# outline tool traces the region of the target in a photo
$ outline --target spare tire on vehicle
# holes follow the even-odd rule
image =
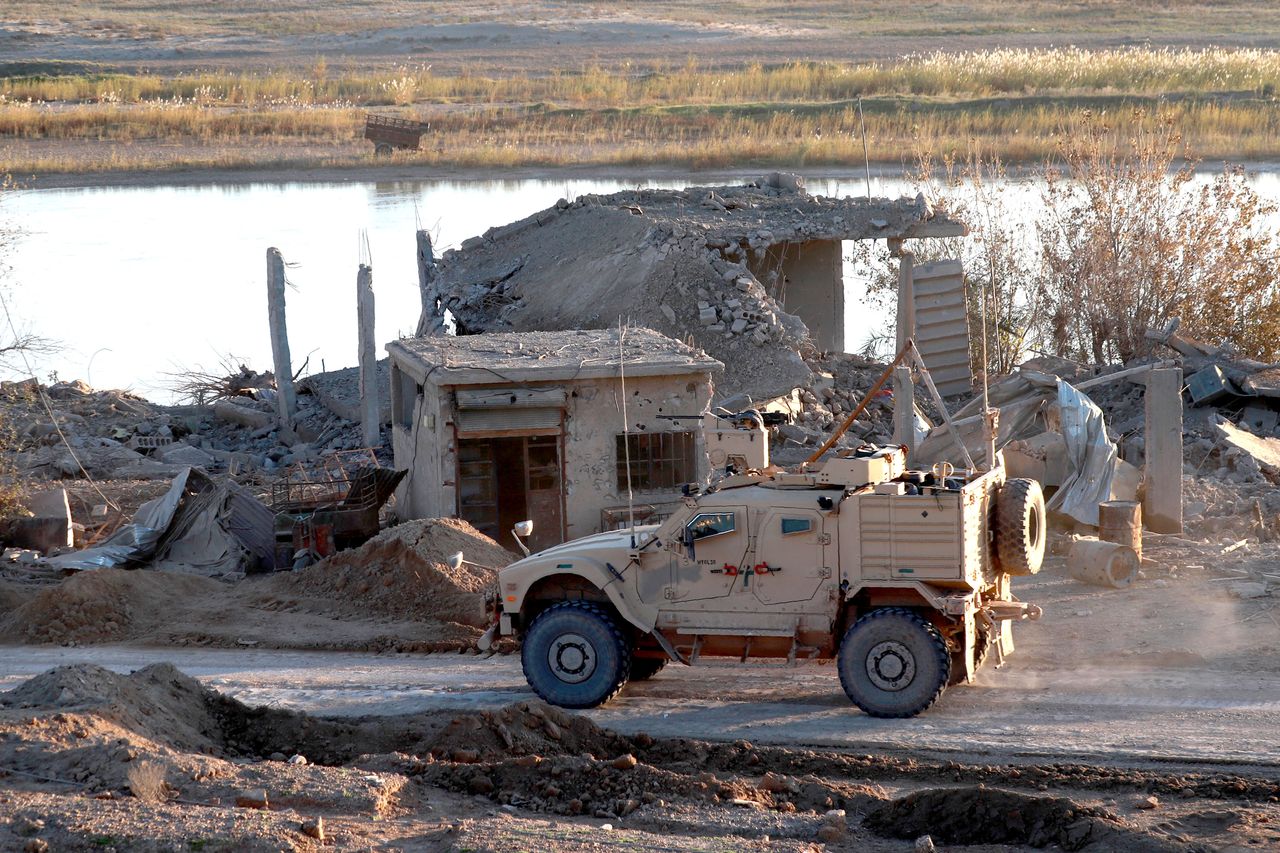
[[[1002,571],[1015,576],[1033,575],[1041,569],[1046,549],[1047,525],[1044,497],[1040,484],[1036,480],[1016,478],[1006,481],[997,494],[995,516],[995,539],[996,555]]]

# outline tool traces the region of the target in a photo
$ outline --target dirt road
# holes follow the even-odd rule
[[[1003,671],[984,671],[975,685],[950,690],[934,710],[915,720],[879,720],[866,717],[845,701],[833,666],[717,663],[669,668],[651,682],[629,686],[618,700],[587,714],[598,724],[623,732],[790,745],[812,745],[949,754],[968,760],[1058,757],[1128,765],[1173,761],[1183,764],[1252,765],[1263,772],[1280,771],[1280,732],[1273,724],[1280,707],[1280,677],[1169,667],[1054,668],[1014,661]],[[103,645],[91,648],[0,648],[0,688],[6,689],[59,663],[92,662],[123,672],[165,660],[213,687],[250,704],[269,705],[328,715],[396,714],[449,708],[490,709],[532,697],[521,673],[518,656],[408,655],[134,648]]]

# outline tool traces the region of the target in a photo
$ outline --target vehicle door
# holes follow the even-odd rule
[[[746,506],[702,508],[685,523],[682,532],[682,545],[672,557],[671,602],[706,602],[727,597],[739,581],[748,546],[748,516]]]
[[[832,567],[828,565],[828,554],[834,559],[835,548],[828,545],[830,538],[824,531],[824,516],[816,510],[793,508],[774,508],[765,513],[756,530],[756,547],[748,579],[755,598],[761,603],[794,612],[809,612],[814,608],[825,609],[828,597],[821,593],[834,574]]]

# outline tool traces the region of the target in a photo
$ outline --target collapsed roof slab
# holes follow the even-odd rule
[[[840,311],[843,293],[839,262],[770,267],[769,257],[789,258],[788,246],[806,247],[804,257],[839,258],[841,240],[958,236],[967,233],[965,227],[922,199],[836,199],[809,195],[796,177],[776,174],[744,186],[694,187],[682,190],[632,190],[606,195],[584,195],[468,240],[443,256],[432,280],[419,333],[443,334],[447,311],[460,333],[605,328],[621,320],[693,342],[727,366],[717,389],[722,396],[744,393],[765,399],[807,384],[811,374],[801,355],[844,346]]]

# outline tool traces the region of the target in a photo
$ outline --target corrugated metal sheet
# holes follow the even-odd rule
[[[229,481],[225,484],[227,491],[227,504],[226,527],[245,549],[259,559],[265,568],[275,569],[275,536],[274,527],[275,513],[241,486]]]
[[[529,407],[537,408],[552,407],[562,408],[566,401],[566,391],[562,388],[493,388],[480,390],[458,389],[455,393],[459,409],[488,408]]]
[[[973,387],[970,367],[967,313],[962,266],[958,260],[947,260],[915,267],[913,273],[916,330],[915,343],[940,393],[945,396],[969,392]]]
[[[509,407],[505,408],[483,408],[459,409],[454,422],[460,437],[481,437],[498,433],[535,434],[553,434],[560,430],[562,418],[562,408],[531,408]]]

